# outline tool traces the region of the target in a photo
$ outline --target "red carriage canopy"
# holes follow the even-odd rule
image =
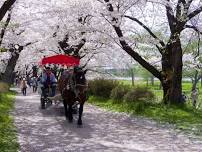
[[[80,59],[77,58],[72,56],[62,55],[56,55],[54,56],[46,57],[42,59],[41,63],[42,65],[51,64],[56,64],[68,66],[78,66],[80,63]]]

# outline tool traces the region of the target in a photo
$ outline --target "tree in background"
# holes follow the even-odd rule
[[[132,57],[141,65],[161,81],[163,87],[164,99],[165,103],[169,103],[176,104],[181,103],[182,85],[182,65],[183,67],[182,56],[183,56],[182,51],[181,39],[180,37],[182,32],[187,28],[194,29],[197,33],[199,30],[197,25],[191,24],[191,20],[202,12],[202,7],[200,3],[197,8],[191,8],[191,4],[198,3],[198,1],[188,0],[187,1],[183,0],[178,0],[176,3],[174,2],[171,3],[170,0],[164,0],[161,2],[154,0],[154,7],[160,8],[163,4],[164,8],[163,12],[159,12],[157,13],[165,14],[167,18],[167,22],[169,27],[169,31],[168,40],[165,42],[153,33],[151,28],[150,28],[136,17],[134,12],[135,8],[134,6],[140,2],[136,1],[129,6],[131,7],[127,10],[131,10],[131,13],[125,9],[125,11],[121,10],[121,3],[124,4],[124,2],[108,0],[104,0],[105,5],[106,9],[109,13],[104,15],[108,20],[112,26],[116,33],[119,38],[119,41],[123,50],[125,51]],[[159,70],[155,67],[142,58],[139,53],[132,48],[124,37],[123,32],[121,28],[121,22],[124,18],[128,19],[136,23],[147,31],[156,42],[155,44],[154,44],[159,51],[161,55],[161,70]]]
[[[202,60],[201,51],[202,51],[200,46],[202,42],[201,42],[199,38],[199,40],[194,39],[190,44],[186,46],[185,51],[186,51],[184,55],[184,61],[185,59],[183,70],[184,68],[183,74],[184,76],[189,77],[192,81],[192,90],[195,90],[198,83],[201,80],[202,76],[202,69],[201,71],[202,65]]]

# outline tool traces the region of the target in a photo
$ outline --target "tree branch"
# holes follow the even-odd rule
[[[202,6],[200,6],[200,7],[193,11],[194,12],[189,13],[187,17],[188,17],[188,21],[189,20],[197,15],[202,12]]]
[[[85,45],[86,41],[86,39],[82,38],[84,39],[81,39],[80,43],[77,45],[72,46],[72,47],[74,50],[74,54],[75,56],[79,56],[79,52],[84,45]]]
[[[183,1],[183,2],[182,2],[184,6],[184,10],[182,15],[186,17],[187,17],[188,11],[191,4],[193,0],[187,0],[187,2],[184,0]],[[185,1],[186,2],[184,2],[184,1]]]
[[[187,10],[188,13],[188,10],[193,0],[187,0],[186,4],[184,5],[186,10]]]
[[[1,8],[0,9],[0,21],[1,21],[7,12],[12,6],[16,1],[17,0],[6,0],[3,4]]]
[[[24,47],[26,47],[33,44],[37,43],[39,41],[34,41],[36,42],[29,42],[24,45]]]
[[[56,32],[53,33],[53,37],[56,37],[58,32],[59,26],[58,24],[56,27]]]
[[[198,33],[198,46],[197,44],[198,49],[197,52],[196,57],[200,55],[200,41],[201,41],[200,37],[200,33]]]
[[[186,0],[179,0],[181,3],[185,5],[186,4]]]
[[[196,26],[190,25],[185,25],[185,28],[190,28],[197,32],[198,34],[199,32],[202,36],[202,31],[199,30]]]
[[[164,48],[165,44],[165,43],[156,36],[148,27],[136,18],[126,15],[123,16],[127,18],[128,18],[136,22],[146,30],[151,36],[157,40],[158,40],[162,47],[163,46]]]
[[[85,37],[81,38],[79,42],[77,43],[79,44],[70,45],[69,42],[69,34],[66,34],[63,40],[58,42],[59,46],[64,52],[66,54],[74,56],[78,58],[80,58],[80,51],[85,44],[86,43],[86,39]],[[87,19],[90,17],[92,17],[92,16],[88,14],[89,15],[79,17],[78,19],[78,23],[82,25],[85,25],[87,23]],[[84,31],[80,31],[81,36],[83,36],[87,33]],[[56,33],[55,32],[53,36],[55,36],[58,34]],[[74,38],[73,36],[73,39],[77,39],[76,35]],[[59,26],[58,27],[59,29]]]
[[[176,24],[176,19],[174,15],[174,12],[170,5],[166,5],[165,8],[166,6],[166,12],[169,24],[170,29],[173,34],[175,27],[174,25]],[[170,4],[170,0],[167,0],[168,4]]]
[[[25,32],[25,30],[21,30],[20,32],[16,34],[18,36]]]
[[[82,69],[86,67],[90,61],[94,56],[94,54],[92,54],[88,59],[84,65],[83,64]]]
[[[202,77],[202,74],[199,74],[197,79],[197,83]]]
[[[180,18],[182,9],[181,6],[182,0],[178,0],[178,2],[176,8],[176,18]],[[186,3],[186,2],[185,1],[185,3]]]
[[[113,25],[112,25],[115,31],[119,38],[119,41],[124,51],[127,53],[142,66],[146,69],[156,77],[160,80],[161,80],[161,74],[155,67],[150,64],[145,60],[136,52],[129,46],[123,38],[123,34],[121,29],[120,28],[120,27]],[[105,2],[106,4],[107,2],[108,10],[109,12],[113,12],[113,7],[111,3],[109,3],[109,0],[104,0]],[[119,20],[117,18],[113,17],[111,22]]]
[[[4,36],[7,28],[10,22],[11,18],[11,10],[10,8],[8,15],[8,16],[4,25],[1,31],[0,36],[0,46],[1,46],[3,39]]]

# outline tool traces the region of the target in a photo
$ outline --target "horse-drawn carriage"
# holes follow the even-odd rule
[[[76,111],[77,111],[77,106],[79,102],[79,107],[78,112],[79,110],[79,115],[78,124],[81,125],[82,123],[81,117],[83,112],[83,106],[86,100],[87,100],[86,96],[87,86],[87,82],[85,76],[87,70],[83,70],[83,69],[79,67],[80,60],[79,59],[72,56],[60,55],[54,55],[56,56],[47,57],[43,58],[40,64],[41,64],[42,67],[48,65],[60,66],[58,74],[59,73],[56,77],[58,78],[57,84],[56,84],[58,92],[60,93],[61,99],[64,105],[66,118],[72,123],[73,119],[72,113]],[[52,104],[52,99],[54,99],[53,93],[50,93],[50,91],[53,91],[51,87],[51,86],[47,87],[42,89],[44,89],[41,94],[41,109],[45,109],[48,104]]]
[[[48,107],[48,105],[52,105],[52,103],[53,103],[51,98],[52,96],[51,97],[52,92],[51,94],[51,88],[50,87],[46,88],[43,88],[44,89],[43,94],[41,90],[40,92],[40,96],[41,95],[40,99],[41,103],[41,109],[46,109],[44,108]],[[42,91],[42,87],[40,88]]]

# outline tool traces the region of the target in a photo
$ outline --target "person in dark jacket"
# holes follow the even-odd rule
[[[46,67],[44,73],[42,73],[41,82],[42,86],[43,84],[42,88],[42,92],[44,96],[45,94],[45,89],[51,88],[51,97],[55,96],[56,88],[56,86],[57,80],[55,76],[52,72],[50,67]]]

